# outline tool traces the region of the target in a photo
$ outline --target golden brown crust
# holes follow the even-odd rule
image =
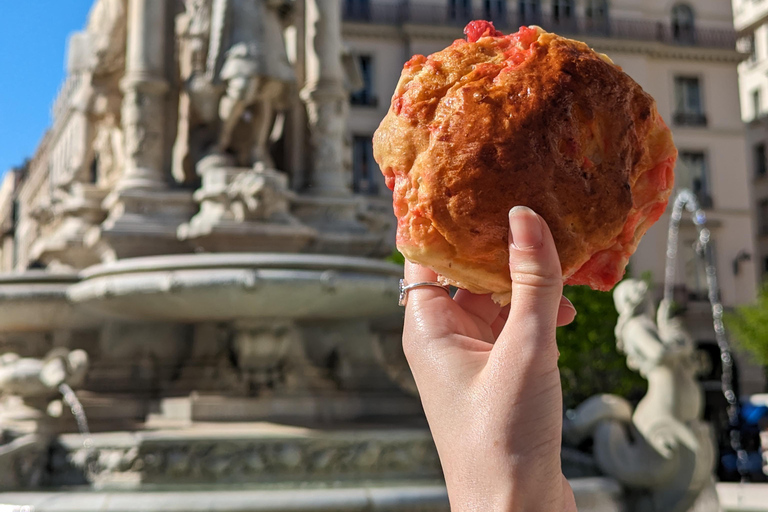
[[[494,293],[507,302],[510,286],[507,239],[507,213],[514,205],[526,205],[542,215],[554,235],[565,280],[608,290],[619,278],[641,235],[662,212],[672,187],[672,168],[676,153],[668,130],[659,116],[653,99],[619,68],[583,44],[538,30],[531,34],[530,30],[512,36],[480,38],[475,44],[461,40],[428,58],[417,56],[406,65],[394,96],[391,108],[374,137],[375,156],[394,191],[395,212],[398,218],[398,247],[408,259],[429,266],[453,283],[476,293]],[[590,261],[599,252],[602,257]]]

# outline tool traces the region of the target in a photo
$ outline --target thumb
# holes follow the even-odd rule
[[[512,284],[512,295],[509,316],[499,339],[517,344],[515,340],[522,340],[527,345],[533,344],[533,349],[542,343],[555,347],[555,333],[563,286],[562,273],[560,262],[552,235],[545,221],[531,209],[524,206],[515,206],[509,213],[509,261]]]

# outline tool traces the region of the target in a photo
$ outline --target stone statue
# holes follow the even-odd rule
[[[226,202],[233,215],[235,221],[242,222],[248,220],[276,221],[289,224],[298,222],[290,213],[289,199],[293,196],[288,187],[286,175],[271,169],[265,169],[261,171],[250,170],[239,173],[226,188]]]
[[[237,365],[241,374],[241,378],[247,389],[261,393],[272,392],[290,393],[311,390],[333,389],[333,384],[322,371],[310,362],[305,351],[302,333],[291,321],[272,321],[240,322],[233,338],[233,350],[237,357]]]
[[[89,363],[88,354],[82,350],[68,351],[64,349],[55,349],[44,358],[23,358],[14,353],[7,353],[0,356],[0,395],[5,398],[0,415],[0,427],[4,427],[5,420],[18,419],[34,419],[41,416],[41,412],[46,410],[55,414],[59,412],[59,404],[53,404],[60,394],[58,388],[63,384],[74,386],[81,384],[85,377]]]
[[[94,120],[95,130],[92,146],[94,163],[93,170],[96,174],[92,177],[101,188],[110,189],[114,186],[119,178],[121,169],[125,161],[123,132],[121,128],[120,111],[121,98],[116,95],[101,95],[95,99],[91,112]]]
[[[198,153],[202,146],[210,146],[211,141],[206,139],[209,124],[216,120],[219,93],[207,78],[206,65],[211,25],[211,14],[212,0],[185,0],[185,11],[176,18],[176,32],[178,41],[180,81],[185,85],[180,89],[179,102],[179,115],[176,138],[173,150],[173,165],[172,174],[177,182],[188,182],[194,180],[194,165],[200,157]]]
[[[295,81],[294,69],[288,59],[283,32],[292,9],[293,0],[187,0],[186,11],[176,28],[183,42],[180,66],[192,114],[184,112],[186,105],[181,105],[180,121],[189,124],[190,117],[196,116],[198,122],[204,125],[218,124],[219,128],[213,144],[214,153],[233,155],[237,165],[274,168],[268,149],[268,140],[274,121],[276,109],[288,89]],[[177,141],[174,169],[177,180],[183,173],[184,143]],[[209,34],[206,45],[204,33],[207,28]],[[190,130],[189,126],[179,128]]]
[[[629,279],[619,284],[614,291],[614,299],[619,315],[615,333],[618,348],[626,354],[628,366],[642,374],[648,381],[648,391],[635,409],[623,398],[611,395],[597,395],[587,400],[574,411],[570,411],[564,425],[565,441],[576,445],[589,437],[593,437],[595,462],[604,474],[615,478],[629,489],[637,490],[633,512],[683,512],[689,510],[704,489],[710,485],[715,456],[712,434],[708,426],[701,420],[703,396],[695,378],[698,368],[693,341],[683,327],[680,318],[673,317],[670,302],[661,301],[655,323],[650,316],[647,285],[641,281]]]
[[[7,353],[0,355],[0,450],[0,475],[4,476],[0,484],[0,490],[39,486],[43,474],[51,437],[55,432],[47,418],[60,416],[63,408],[61,401],[55,398],[60,395],[59,386],[65,384],[76,386],[83,382],[90,360],[84,350],[53,349],[45,358],[24,358],[15,353]]]
[[[119,85],[125,68],[127,6],[125,0],[101,0],[95,4],[90,13],[86,30],[73,36],[70,45],[70,66],[73,72],[80,73],[82,77],[81,85],[73,100],[74,109],[85,117],[86,131],[85,151],[80,154],[84,156],[82,164],[78,165],[77,173],[58,184],[66,189],[72,181],[99,182],[105,187],[111,185],[124,161],[124,147],[120,115],[122,96]]]

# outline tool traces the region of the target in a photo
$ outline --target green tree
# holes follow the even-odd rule
[[[392,253],[387,257],[386,256],[386,261],[388,261],[395,264],[404,265],[405,259],[403,255],[396,249],[393,249]]]
[[[759,364],[768,367],[768,282],[761,289],[756,303],[737,307],[734,312],[725,315],[726,325],[731,332],[738,346],[753,355]]]
[[[590,396],[599,393],[611,393],[623,396],[631,400],[641,397],[647,388],[647,382],[638,374],[626,367],[626,357],[617,351],[614,330],[618,317],[611,293],[595,291],[585,286],[565,287],[564,293],[573,303],[578,313],[571,324],[558,329],[557,337],[560,354],[559,364],[563,389],[564,405],[569,408],[574,407]]]

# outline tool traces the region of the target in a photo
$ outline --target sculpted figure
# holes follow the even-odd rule
[[[120,79],[124,73],[125,61],[126,22],[127,10],[126,0],[100,0],[92,8],[85,31],[72,37],[72,45],[75,55],[69,58],[75,62],[73,72],[82,74],[82,81],[73,106],[84,118],[87,134],[82,163],[78,163],[69,182],[63,182],[59,185],[65,188],[73,181],[108,181],[123,163],[123,141],[120,114],[122,95],[119,88]],[[96,171],[96,176],[91,176],[92,169]]]
[[[44,358],[24,358],[14,353],[0,354],[0,452],[0,491],[37,486],[44,472],[49,446],[54,429],[45,421],[45,410],[52,416],[58,416],[61,412],[62,403],[55,398],[60,396],[58,388],[61,384],[76,386],[82,382],[88,369],[88,355],[82,350],[55,349]]]
[[[211,16],[212,0],[185,0],[185,11],[176,18],[176,33],[179,47],[179,68],[180,78],[184,86],[180,92],[179,101],[179,115],[176,139],[173,150],[173,175],[177,182],[194,181],[194,163],[201,157],[195,152],[202,146],[210,146],[210,140],[206,141],[206,125],[212,123],[217,117],[217,112],[219,93],[207,77],[206,65],[211,27]]]
[[[710,428],[701,420],[703,397],[695,378],[698,366],[694,353],[694,343],[683,327],[680,319],[671,315],[671,304],[662,300],[655,323],[650,316],[647,285],[641,281],[629,279],[619,284],[614,291],[614,300],[619,316],[615,332],[618,346],[627,356],[627,366],[638,371],[648,380],[648,391],[635,409],[623,398],[611,395],[598,395],[587,400],[569,415],[564,425],[564,435],[567,442],[578,444],[589,436],[593,438],[595,460],[603,473],[616,479],[630,489],[639,490],[633,512],[683,512],[689,509],[704,488],[710,485],[715,454]]]
[[[26,405],[43,410],[51,400],[59,395],[58,387],[62,384],[76,386],[82,382],[88,369],[88,354],[82,350],[54,350],[43,359],[33,358],[23,358],[14,353],[7,353],[0,356],[0,395],[7,397],[12,396],[21,398]],[[5,409],[1,417],[15,411]]]
[[[295,80],[293,68],[288,59],[283,33],[294,0],[207,0],[187,0],[187,11],[176,30],[183,30],[182,74],[193,112],[204,125],[218,124],[217,134],[212,143],[214,152],[235,156],[238,165],[274,167],[268,152],[268,139],[273,126],[276,108],[286,90]],[[201,35],[208,24],[210,28],[207,45]],[[182,155],[182,148],[176,154],[178,163]],[[204,70],[201,57],[206,54]]]
[[[92,146],[94,157],[94,167],[96,182],[104,188],[111,188],[116,182],[119,177],[119,171],[124,161],[124,141],[120,118],[120,108],[121,98],[116,95],[100,95],[93,103],[92,114],[95,119],[95,134]]]
[[[293,223],[298,221],[290,214],[289,199],[293,196],[288,189],[287,176],[280,172],[270,169],[264,169],[259,171],[249,170],[239,173],[226,188],[226,203],[233,214],[234,220],[241,222],[247,220],[260,220],[277,221],[285,223]]]

